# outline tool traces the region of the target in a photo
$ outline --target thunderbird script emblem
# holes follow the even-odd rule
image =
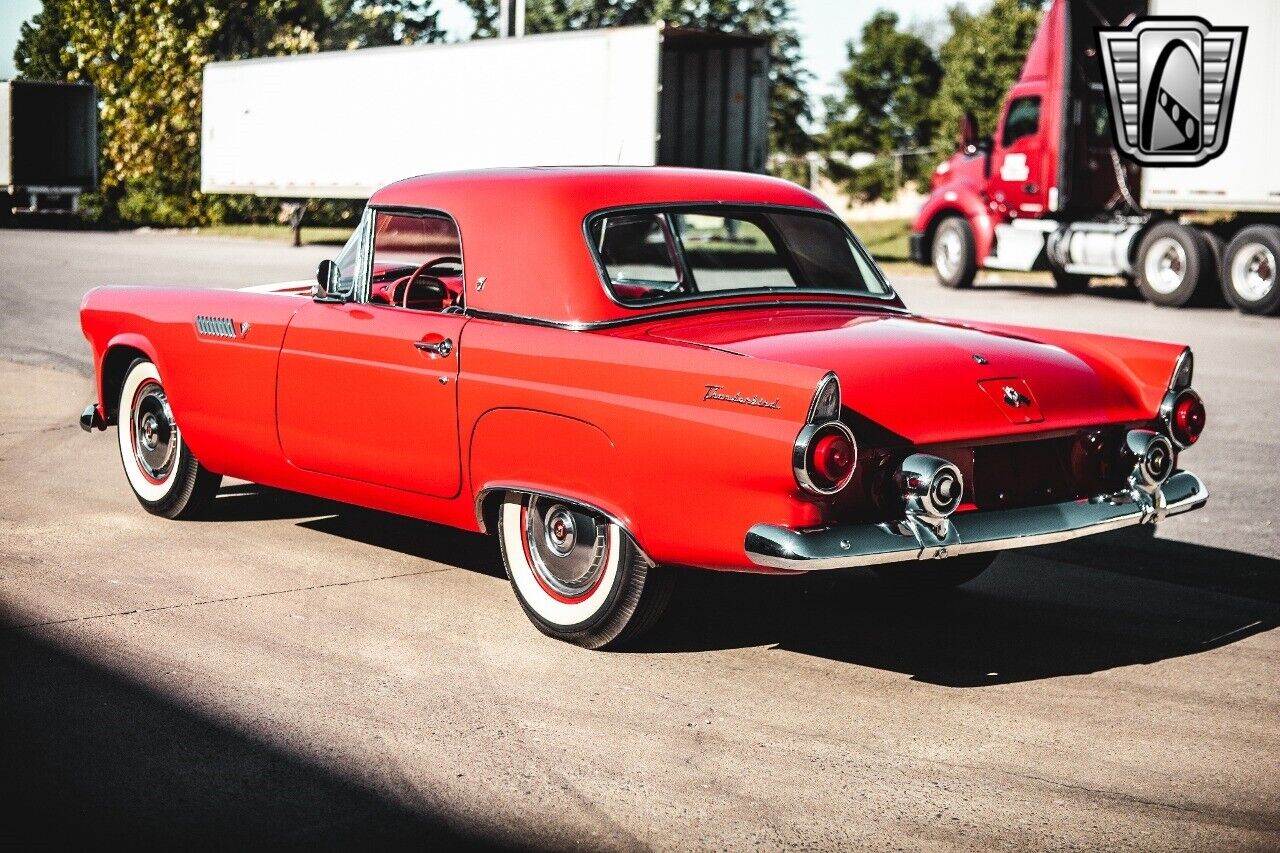
[[[1198,166],[1225,151],[1241,66],[1247,27],[1213,27],[1201,18],[1145,18],[1128,28],[1098,28],[1099,49],[1110,103],[1117,149],[1145,166]]]
[[[780,401],[776,399],[770,400],[757,395],[745,396],[740,393],[727,394],[723,392],[723,386],[715,385],[705,385],[706,392],[703,401],[712,400],[770,409],[781,409]]]

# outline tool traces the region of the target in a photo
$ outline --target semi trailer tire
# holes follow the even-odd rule
[[[1153,304],[1170,307],[1182,307],[1198,299],[1203,300],[1214,276],[1212,249],[1208,240],[1198,228],[1167,220],[1152,227],[1142,239],[1136,259],[1136,283],[1144,298]]]
[[[1229,243],[1224,253],[1221,274],[1222,292],[1228,303],[1240,311],[1250,314],[1271,315],[1280,313],[1280,285],[1277,281],[1277,265],[1280,261],[1280,228],[1269,224],[1244,228]]]
[[[931,245],[931,260],[938,282],[946,287],[956,289],[972,287],[977,272],[976,245],[972,229],[965,218],[952,216],[943,220],[936,228]]]

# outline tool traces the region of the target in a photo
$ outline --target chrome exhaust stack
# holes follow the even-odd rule
[[[903,526],[919,541],[924,552],[921,558],[941,558],[947,556],[947,548],[960,542],[949,517],[960,505],[964,489],[963,478],[958,468],[947,460],[927,454],[913,454],[903,461],[895,477],[904,499],[906,512]]]
[[[1153,431],[1136,429],[1128,432],[1125,441],[1125,455],[1133,459],[1134,467],[1127,480],[1129,496],[1143,509],[1143,523],[1150,523],[1162,520],[1167,512],[1167,503],[1162,487],[1173,473],[1175,464],[1175,455],[1170,439]]]

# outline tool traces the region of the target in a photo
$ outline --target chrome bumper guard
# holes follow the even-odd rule
[[[745,544],[747,555],[755,565],[776,569],[806,571],[859,567],[906,561],[931,559],[1049,544],[1141,524],[1152,524],[1165,517],[1204,507],[1209,497],[1206,485],[1194,474],[1186,471],[1175,473],[1157,489],[1145,491],[1139,489],[1065,503],[1015,509],[956,513],[936,528],[912,519],[889,523],[850,525],[799,531],[767,524],[754,525],[747,533]]]

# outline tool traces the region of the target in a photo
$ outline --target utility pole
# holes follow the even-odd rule
[[[526,4],[525,0],[500,0],[500,10],[498,32],[499,38],[520,37],[524,35],[525,25],[525,16]]]

